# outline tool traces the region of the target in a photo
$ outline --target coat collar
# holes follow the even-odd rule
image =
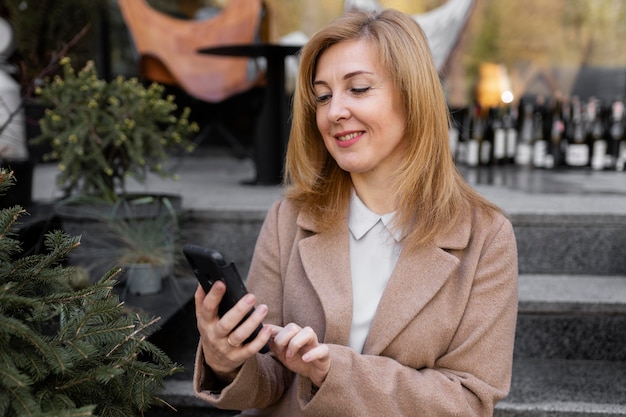
[[[370,210],[360,199],[353,189],[350,201],[350,209],[348,219],[348,227],[355,239],[359,240],[380,221],[397,242],[400,242],[403,237],[401,230],[392,228],[395,215],[395,211],[382,215],[377,214]]]
[[[467,216],[449,233],[437,237],[433,244],[423,246],[412,252],[402,251],[381,299],[364,348],[364,353],[373,354],[380,354],[391,342],[437,293],[458,266],[459,260],[447,251],[454,249],[462,249],[468,245],[470,233],[470,220]],[[345,220],[338,223],[346,226],[336,228],[329,232],[320,233],[312,217],[305,212],[300,212],[297,222],[299,227],[312,232],[311,236],[299,241],[298,248],[304,269],[321,302],[326,323],[325,342],[348,345],[353,305],[349,250],[349,229]],[[347,209],[342,218],[347,221]]]

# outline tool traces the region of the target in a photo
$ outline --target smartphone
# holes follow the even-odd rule
[[[218,280],[223,281],[226,286],[226,291],[222,299],[218,308],[218,314],[220,318],[235,305],[248,292],[242,280],[234,263],[228,260],[217,250],[196,245],[188,244],[183,247],[183,253],[187,260],[194,274],[206,293],[208,293],[213,285]],[[242,344],[246,344],[253,340],[262,328],[262,323],[257,328]],[[242,320],[237,324],[236,328],[250,316],[256,308],[252,307]],[[260,353],[267,353],[269,350],[268,344],[261,349]]]

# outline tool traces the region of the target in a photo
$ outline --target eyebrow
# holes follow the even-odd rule
[[[360,70],[352,72],[345,74],[342,78],[343,80],[347,80],[356,76],[365,74],[368,75],[373,75],[374,73],[370,71]],[[314,80],[313,82],[313,86],[318,85],[327,85],[328,83],[322,80]]]

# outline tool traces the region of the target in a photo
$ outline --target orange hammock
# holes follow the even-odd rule
[[[213,46],[233,44],[248,44],[256,41],[260,30],[262,11],[262,0],[231,0],[225,8],[216,16],[207,20],[187,20],[175,18],[154,9],[144,0],[118,0],[122,15],[133,38],[139,57],[139,74],[141,78],[161,83],[179,86],[189,94],[198,99],[210,102],[219,102],[235,94],[248,90],[259,83],[262,75],[256,70],[251,77],[249,67],[250,59],[243,57],[224,57],[199,54],[198,49]]]

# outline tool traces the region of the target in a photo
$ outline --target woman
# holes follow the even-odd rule
[[[216,309],[225,287],[217,283],[207,295],[199,288],[195,296],[200,341],[193,384],[198,396],[221,408],[243,410],[244,415],[293,416],[491,416],[496,402],[509,392],[517,303],[517,251],[512,226],[502,213],[468,186],[456,170],[448,145],[448,111],[424,33],[410,17],[391,9],[377,13],[350,12],[314,35],[302,50],[285,171],[286,197],[271,207],[257,241],[248,279],[249,294],[220,319]],[[265,325],[253,342],[241,344],[262,321]],[[242,326],[232,330],[258,300],[256,311]],[[269,340],[271,354],[257,353]]]

